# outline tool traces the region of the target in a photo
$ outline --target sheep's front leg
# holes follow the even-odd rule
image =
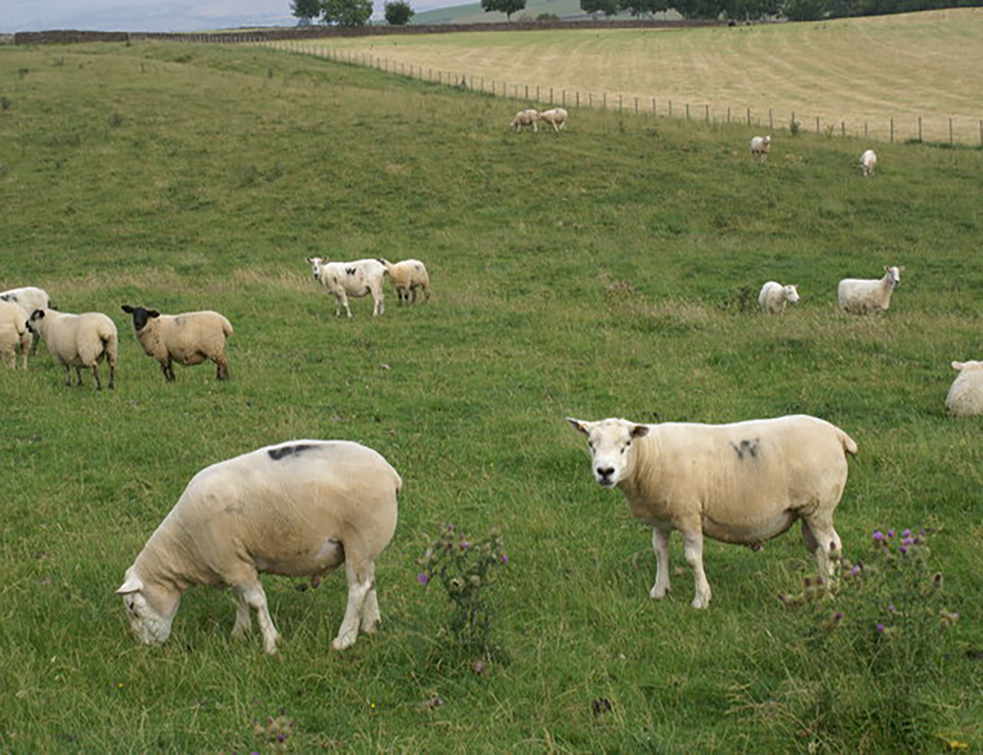
[[[234,588],[238,597],[250,608],[256,611],[260,628],[263,638],[264,648],[267,653],[273,654],[277,653],[277,643],[281,638],[273,623],[269,613],[265,593],[258,580],[248,584],[238,585]],[[237,626],[240,618],[237,614]]]
[[[244,638],[251,632],[252,624],[250,610],[248,605],[241,593],[236,592],[237,606],[235,623],[231,633],[232,638],[239,640]]]
[[[702,561],[703,535],[701,528],[697,527],[683,531],[685,557],[694,574],[695,586],[695,596],[691,605],[695,608],[705,608],[709,606],[711,598],[711,590],[705,575]]]
[[[384,295],[381,291],[373,292],[374,306],[374,310],[373,315],[375,316],[384,314]]]
[[[670,590],[669,557],[668,547],[671,530],[654,526],[652,542],[656,558],[657,571],[655,583],[650,591],[650,597],[654,599],[662,599]]]
[[[356,641],[364,605],[367,596],[374,586],[371,577],[371,570],[364,565],[356,565],[354,559],[349,558],[345,565],[349,591],[345,615],[337,636],[332,642],[332,647],[336,650],[343,650],[351,646]]]

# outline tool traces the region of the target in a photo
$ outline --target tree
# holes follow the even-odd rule
[[[292,14],[299,19],[301,24],[304,25],[311,23],[312,19],[317,18],[322,12],[320,0],[293,0],[291,7]]]
[[[406,0],[394,0],[391,2],[386,2],[384,6],[384,14],[387,22],[391,25],[407,25],[415,12]]]
[[[580,0],[580,7],[586,13],[593,14],[602,13],[606,16],[612,16],[617,14],[619,10],[619,0]]]
[[[665,0],[621,0],[620,5],[621,9],[630,12],[632,16],[638,17],[648,13],[655,13],[668,10],[670,4]]]
[[[481,6],[485,12],[490,12],[495,11],[505,13],[509,21],[511,21],[511,15],[524,9],[526,4],[526,0],[481,0]]]
[[[371,16],[373,9],[372,0],[321,0],[321,5],[323,16],[322,21],[326,24],[334,24],[340,26],[364,26]]]

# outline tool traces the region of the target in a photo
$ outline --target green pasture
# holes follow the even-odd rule
[[[861,140],[788,136],[759,164],[746,151],[753,129],[586,111],[573,114],[567,132],[511,133],[515,102],[280,51],[245,47],[144,43],[0,49],[0,288],[39,284],[63,311],[104,311],[116,321],[122,346],[115,392],[69,387],[43,345],[26,372],[0,369],[0,659],[0,749],[7,751],[267,751],[277,744],[253,731],[280,713],[295,723],[285,744],[296,751],[501,752],[885,751],[983,745],[980,419],[952,421],[943,409],[955,359],[981,358],[983,323],[980,198],[983,151],[883,143],[876,177],[860,177]],[[760,551],[708,542],[704,558],[715,601],[708,611],[691,610],[692,580],[675,537],[673,593],[660,603],[647,598],[655,574],[650,532],[630,517],[620,493],[599,488],[590,475],[585,444],[563,417],[724,422],[802,412],[820,416],[844,428],[860,445],[836,522],[848,555],[864,554],[874,528],[935,527],[931,566],[943,574],[946,605],[961,616],[930,680],[898,688],[913,716],[901,734],[887,726],[876,674],[861,658],[827,696],[806,650],[813,619],[778,602],[815,569],[795,528]],[[342,618],[346,588],[338,573],[302,593],[300,580],[265,578],[271,612],[284,640],[277,658],[264,655],[258,635],[233,643],[234,604],[229,595],[201,587],[186,594],[165,647],[136,646],[115,591],[140,548],[199,468],[265,445],[295,438],[344,438],[381,451],[405,479],[396,536],[377,564],[383,627],[341,655],[328,648]],[[447,521],[478,539],[500,525],[510,562],[497,573],[493,635],[500,650],[479,674],[447,648],[447,599],[418,585],[416,558]],[[211,366],[181,369],[170,385],[136,343],[122,303],[175,312],[214,307],[231,319],[230,383],[217,383]],[[429,268],[435,291],[430,304],[399,308],[390,288],[385,315],[373,319],[369,299],[352,301],[353,320],[339,319],[305,263],[306,256],[420,258]],[[888,313],[850,319],[836,311],[835,290],[842,276],[879,277],[884,265],[907,266]],[[756,312],[757,289],[769,278],[799,285],[801,304],[772,319]],[[747,43],[780,30],[737,31]],[[847,34],[834,24],[800,34]]]
[[[597,108],[606,92],[608,108],[634,109],[636,97],[642,110],[666,113],[672,100],[675,116],[684,118],[687,105],[693,118],[718,120],[746,120],[750,108],[752,123],[787,129],[793,116],[804,130],[824,134],[829,130],[890,142],[893,130],[894,140],[949,141],[951,116],[953,141],[976,145],[983,143],[983,106],[978,95],[983,89],[983,9],[969,8],[822,22],[694,29],[598,29],[329,38],[302,47],[357,54],[407,68],[452,72],[455,83],[465,74],[473,86],[499,91],[540,87],[542,102],[552,86],[556,102],[564,91],[568,105],[578,91],[585,105],[592,93]]]

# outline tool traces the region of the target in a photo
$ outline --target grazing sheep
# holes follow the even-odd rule
[[[863,176],[869,176],[873,175],[877,164],[877,156],[873,149],[868,149],[861,155],[860,162]]]
[[[763,285],[758,298],[760,309],[769,314],[783,314],[786,308],[787,303],[797,303],[800,299],[795,285],[783,285],[772,280]]]
[[[22,357],[22,363],[23,369],[27,370],[28,353],[31,349],[33,330],[28,321],[28,314],[22,307],[11,301],[0,300],[0,355],[8,366],[16,369],[16,361],[15,346],[19,345]]]
[[[397,495],[402,485],[401,478],[378,452],[349,441],[298,440],[267,447],[206,467],[194,476],[169,514],[158,527],[128,570],[117,594],[122,594],[133,633],[146,645],[166,642],[182,593],[197,584],[232,587],[239,604],[232,635],[239,639],[251,630],[250,608],[257,612],[265,650],[274,654],[280,636],[272,622],[258,572],[311,577],[316,588],[321,576],[344,563],[349,588],[346,612],[332,647],[340,651],[355,643],[359,629],[371,634],[380,620],[375,584],[375,560],[393,537],[397,519]]]
[[[65,368],[66,386],[71,384],[70,367],[74,366],[77,374],[78,386],[82,385],[81,371],[83,367],[91,367],[97,390],[101,390],[98,366],[105,356],[110,369],[109,389],[114,389],[114,380],[117,357],[118,338],[116,326],[107,315],[96,312],[72,314],[49,309],[37,309],[30,315],[30,322],[35,331],[45,340],[49,351]]]
[[[839,305],[843,311],[852,314],[866,314],[886,311],[889,307],[893,291],[900,282],[900,273],[905,270],[905,266],[884,266],[885,274],[882,279],[844,279],[839,282],[838,289]]]
[[[538,132],[538,125],[539,113],[534,109],[527,109],[518,112],[512,122],[510,123],[509,128],[517,131],[521,131],[523,127],[532,127],[534,132]]]
[[[983,361],[971,361],[963,362],[953,361],[951,366],[959,372],[946,397],[946,405],[952,417],[962,417],[976,415],[983,415]]]
[[[311,264],[314,277],[335,296],[335,314],[340,317],[342,304],[348,317],[352,317],[348,302],[348,297],[358,298],[371,294],[374,302],[373,316],[384,314],[384,296],[382,288],[383,277],[388,272],[383,261],[378,259],[364,259],[351,262],[330,262],[326,258],[310,257],[306,261]]]
[[[692,607],[707,608],[712,594],[702,566],[703,535],[725,542],[755,546],[786,531],[797,520],[801,518],[803,545],[815,555],[823,578],[833,575],[835,556],[842,544],[833,526],[833,513],[844,491],[848,471],[845,453],[857,453],[856,443],[842,430],[823,420],[802,414],[777,418],[718,425],[688,423],[638,424],[620,418],[589,422],[568,418],[569,424],[589,438],[592,470],[601,487],[620,487],[634,516],[652,527],[658,572],[650,596],[661,600],[670,587],[668,545],[672,529],[683,533],[685,558],[694,572],[696,590]]]
[[[222,315],[213,311],[202,311],[163,316],[157,311],[122,304],[122,311],[132,315],[135,335],[147,355],[156,358],[167,382],[175,381],[172,360],[186,366],[199,365],[207,359],[217,364],[217,380],[228,380],[228,363],[224,352],[228,337],[234,332],[231,323]]]
[[[567,111],[562,108],[554,108],[538,114],[538,119],[552,125],[555,131],[564,130],[567,117]]]
[[[29,314],[39,309],[46,309],[51,308],[50,298],[47,292],[37,287],[23,287],[0,292],[0,301],[5,301],[17,304]],[[36,353],[37,343],[37,338],[33,331],[30,351],[32,355]]]
[[[414,259],[407,259],[394,264],[385,260],[381,260],[394,284],[398,297],[398,304],[402,305],[405,297],[406,302],[410,304],[410,294],[412,291],[412,303],[415,304],[417,293],[416,288],[422,288],[425,301],[429,301],[431,294],[429,277],[426,267],[421,261]]]
[[[762,137],[758,136],[753,137],[750,142],[750,150],[752,155],[759,158],[765,158],[769,153],[772,140],[770,135]]]

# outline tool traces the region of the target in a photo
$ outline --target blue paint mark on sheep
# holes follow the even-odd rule
[[[279,461],[289,456],[297,455],[315,447],[310,444],[296,444],[298,445],[285,446],[269,449],[268,454],[273,461]]]

